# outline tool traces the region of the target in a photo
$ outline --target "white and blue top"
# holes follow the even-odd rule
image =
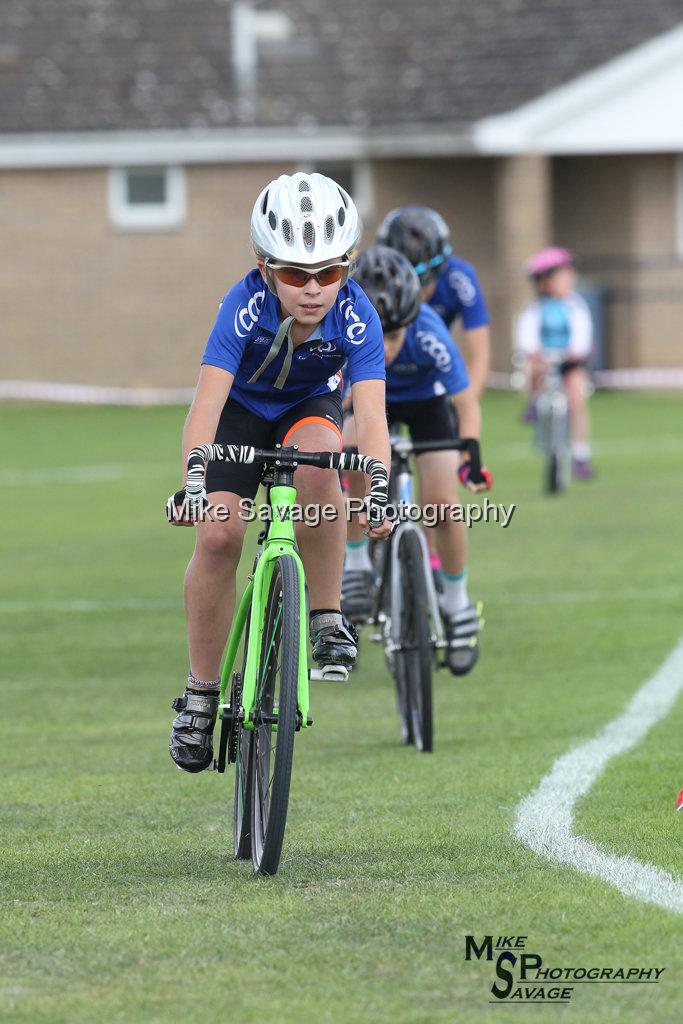
[[[516,350],[526,355],[543,351],[566,352],[579,359],[585,358],[591,353],[593,328],[589,307],[581,295],[575,292],[563,299],[545,296],[530,303],[521,313],[516,324],[515,346]]]

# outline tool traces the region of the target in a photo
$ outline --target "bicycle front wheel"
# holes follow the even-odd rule
[[[252,863],[258,874],[273,875],[279,866],[287,815],[296,725],[299,660],[300,604],[300,583],[296,560],[291,554],[278,557],[274,570],[264,614],[264,629],[256,689],[251,767],[252,775],[251,808],[252,817],[251,844]]]
[[[234,855],[236,859],[248,860],[251,855],[251,814],[253,773],[252,766],[253,731],[244,729],[241,725],[237,728],[237,743],[234,797],[234,818],[233,835]],[[242,670],[241,680],[245,679],[250,621],[250,612],[246,620],[244,631]]]
[[[424,573],[423,550],[416,530],[406,530],[399,539],[398,557],[403,583],[401,590],[400,627],[400,643],[394,654],[396,665],[395,677],[399,702],[399,710],[402,720],[402,733],[405,739],[403,716],[407,710],[410,725],[409,734],[416,748],[421,751],[431,752],[433,748],[432,663],[432,650],[429,627],[427,594]]]

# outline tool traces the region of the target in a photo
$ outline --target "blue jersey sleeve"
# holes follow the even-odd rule
[[[259,276],[257,280],[252,273],[232,287],[221,303],[217,317],[208,339],[202,360],[202,364],[214,365],[235,374],[241,362],[246,343],[258,321],[265,297],[265,286]]]
[[[429,307],[423,305],[416,326],[415,341],[425,362],[431,368],[436,372],[437,379],[447,394],[457,394],[469,386],[469,377],[462,357],[446,326],[439,316]]]
[[[463,329],[468,330],[489,325],[489,315],[482,289],[475,268],[462,260],[460,268],[453,270],[449,276],[449,282],[456,292],[460,301]]]
[[[352,280],[349,289],[349,296],[341,300],[340,305],[343,321],[343,342],[347,361],[348,379],[351,384],[370,379],[386,380],[383,333],[378,314],[361,288]]]

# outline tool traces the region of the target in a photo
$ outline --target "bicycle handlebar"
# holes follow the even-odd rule
[[[477,481],[481,475],[481,457],[479,440],[472,438],[461,438],[414,442],[406,437],[392,439],[392,454],[402,455],[421,454],[432,451],[450,450],[467,451],[471,467],[471,477]]]
[[[483,481],[480,446],[479,441],[473,438],[460,438],[413,442],[411,439],[402,437],[391,437],[392,456],[406,457],[411,454],[421,454],[431,451],[449,450],[468,451],[471,470],[471,478],[476,482]],[[351,454],[358,450],[353,447],[346,447],[344,451]]]
[[[302,452],[295,447],[270,450],[243,445],[212,444],[194,447],[188,455],[185,491],[189,501],[201,506],[206,499],[205,485],[206,465],[209,461],[222,461],[246,464],[261,463],[294,468],[300,465],[310,465],[333,470],[361,471],[371,476],[370,492],[367,498],[367,510],[368,522],[371,527],[381,525],[388,498],[388,473],[382,462],[367,455],[345,452]]]

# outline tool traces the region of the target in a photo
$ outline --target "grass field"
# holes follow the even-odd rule
[[[192,541],[191,531],[169,530],[162,515],[166,496],[178,486],[181,409],[133,410],[12,405],[1,407],[3,519],[0,591],[3,711],[1,828],[0,1021],[33,1024],[232,1022],[250,1024],[431,1024],[555,1018],[556,1009],[489,1004],[494,965],[464,961],[464,935],[524,934],[548,965],[666,967],[660,985],[580,985],[560,1014],[575,1021],[671,1022],[682,1019],[681,917],[622,896],[607,884],[542,860],[517,842],[511,832],[516,806],[563,753],[613,719],[681,635],[683,464],[680,397],[600,394],[593,401],[599,479],[554,500],[539,494],[540,471],[513,395],[487,397],[485,456],[497,482],[491,498],[518,506],[509,529],[482,525],[471,530],[471,593],[485,602],[487,622],[480,665],[469,679],[436,676],[436,750],[430,757],[400,747],[391,686],[379,649],[363,645],[360,667],[346,687],[318,683],[312,694],[315,728],[297,739],[291,808],[280,874],[260,880],[229,854],[232,776],[188,776],[175,770],[167,753],[171,698],[181,692],[187,664],[180,583]],[[633,752],[615,760],[578,808],[577,831],[611,849],[683,874],[682,819],[672,808],[683,779],[681,703]]]

